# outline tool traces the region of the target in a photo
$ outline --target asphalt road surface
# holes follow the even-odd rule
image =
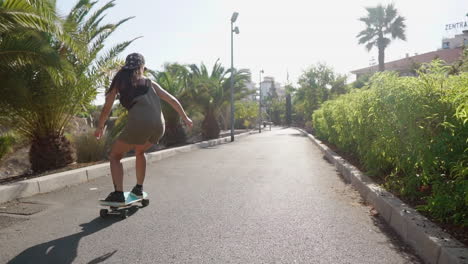
[[[181,154],[163,160],[148,168],[144,189],[149,193],[150,205],[144,208],[134,208],[127,219],[122,220],[118,217],[100,218],[97,200],[113,190],[110,178],[102,177],[95,181],[47,194],[35,196],[22,201],[48,205],[41,212],[28,216],[0,214],[0,263],[239,263],[421,263],[418,259],[389,229],[379,218],[371,215],[369,206],[364,205],[357,192],[341,180],[334,167],[325,161],[321,153],[309,140],[294,129],[277,129],[245,137],[234,142]],[[125,177],[125,185],[128,190],[135,184],[134,174]]]

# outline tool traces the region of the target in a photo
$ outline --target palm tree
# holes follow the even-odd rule
[[[378,52],[379,71],[385,71],[384,64],[385,50],[391,42],[391,39],[397,39],[406,40],[405,31],[406,26],[405,23],[405,18],[399,15],[393,4],[390,4],[385,7],[381,5],[374,7],[365,8],[368,13],[366,17],[362,17],[358,19],[366,24],[366,28],[357,35],[359,44],[366,44],[365,48],[369,51],[376,45]]]
[[[80,46],[72,39],[63,32],[56,22],[60,20],[56,13],[53,1],[25,0],[5,0],[0,2],[0,72],[8,72],[21,70],[23,66],[35,64],[44,67],[50,67],[49,69],[52,73],[54,68],[58,68],[62,66],[60,59],[44,37],[45,34],[59,40],[76,53],[80,53]]]
[[[130,18],[122,20],[117,23],[102,25],[101,21],[105,11],[114,6],[113,0],[91,14],[96,1],[80,0],[63,20],[58,18],[54,21],[64,38],[59,38],[54,34],[33,29],[16,34],[11,32],[11,39],[17,38],[20,42],[25,39],[34,38],[39,44],[40,51],[46,51],[59,62],[60,67],[39,63],[24,63],[22,70],[12,71],[7,74],[1,74],[2,85],[0,99],[0,115],[11,127],[15,128],[31,141],[30,160],[33,171],[39,172],[64,166],[74,161],[71,145],[64,134],[64,130],[71,118],[90,104],[97,94],[97,90],[108,82],[108,73],[116,65],[117,57],[133,40],[128,41],[118,44],[103,53],[104,42],[119,26]],[[27,2],[49,2],[52,10],[56,10],[54,1],[41,1],[37,0]],[[71,46],[67,43],[77,43]]]
[[[98,90],[109,86],[110,82],[110,77],[123,62],[117,57],[137,38],[117,44],[108,49],[104,52],[104,43],[110,35],[114,33],[118,27],[134,17],[129,17],[121,20],[116,23],[111,23],[102,25],[101,21],[104,17],[107,10],[115,6],[115,0],[110,1],[106,4],[91,14],[92,9],[97,3],[97,1],[85,0],[79,0],[75,6],[65,19],[63,26],[67,33],[86,47],[86,52],[82,55],[76,54],[61,42],[55,43],[55,47],[61,56],[67,58],[67,62],[73,66],[73,71],[76,79],[62,84],[60,88],[64,90],[69,90],[69,87],[74,87],[75,95],[71,104],[70,113],[74,113],[87,107],[96,97]],[[73,115],[69,115],[66,124]]]
[[[177,63],[164,64],[164,70],[160,72],[149,71],[150,73],[157,83],[161,85],[164,89],[177,98],[181,103],[185,105],[189,102],[188,97],[187,89],[189,74],[188,68]],[[182,126],[180,116],[171,106],[164,102],[162,102],[162,109],[165,119],[165,132],[164,137],[160,140],[167,146],[185,143],[187,137],[184,129]]]
[[[191,90],[191,100],[204,115],[204,119],[202,122],[202,138],[205,140],[219,137],[220,131],[218,120],[221,109],[229,103],[230,99],[230,86],[229,77],[232,70],[225,70],[219,62],[219,60],[217,60],[214,65],[210,73],[203,62],[199,68],[196,64],[189,65],[190,73],[189,86]],[[235,101],[246,97],[251,93],[245,86],[245,82],[250,81],[250,70],[242,69],[234,72],[234,85]]]

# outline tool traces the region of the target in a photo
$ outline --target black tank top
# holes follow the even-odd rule
[[[147,79],[146,80],[144,85],[138,85],[134,87],[126,87],[122,89],[119,89],[119,91],[120,97],[119,95],[120,104],[126,108],[128,110],[136,103],[132,101],[137,97],[146,94],[151,86],[151,80]]]

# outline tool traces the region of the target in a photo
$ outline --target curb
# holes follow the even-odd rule
[[[445,232],[440,228],[389,192],[373,182],[371,179],[330,149],[320,141],[310,134],[301,129],[295,128],[309,138],[323,153],[326,157],[337,169],[350,184],[359,192],[363,199],[374,207],[391,228],[397,232],[404,242],[411,246],[416,252],[426,263],[435,264],[468,264],[468,249],[460,242]]]
[[[46,193],[67,187],[91,181],[97,178],[105,176],[110,176],[110,167],[108,162],[99,164],[72,170],[47,175],[36,178],[26,180],[4,185],[0,185],[0,204],[13,200],[32,196],[38,194]],[[185,153],[197,149],[204,148],[230,142],[230,136],[226,137],[210,140],[175,148],[168,149],[147,153],[147,163],[151,164],[161,160],[181,153]],[[124,176],[132,174],[135,166],[135,157],[122,158],[122,162],[124,169]],[[257,133],[253,130],[251,131],[235,135],[235,139],[239,139],[251,134]]]

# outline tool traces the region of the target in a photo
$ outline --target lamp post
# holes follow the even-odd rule
[[[234,140],[234,110],[235,112],[234,105],[234,90],[233,85],[234,87],[234,81],[233,77],[234,73],[233,54],[233,36],[234,32],[239,35],[239,30],[237,26],[234,29],[234,22],[236,21],[239,14],[238,12],[234,12],[232,15],[231,20],[231,72],[230,81],[231,101],[231,142],[235,141]]]
[[[259,81],[259,133],[261,133],[262,114],[261,107],[262,109],[262,88],[261,90],[262,75],[264,72],[262,68],[259,73],[260,78]]]

